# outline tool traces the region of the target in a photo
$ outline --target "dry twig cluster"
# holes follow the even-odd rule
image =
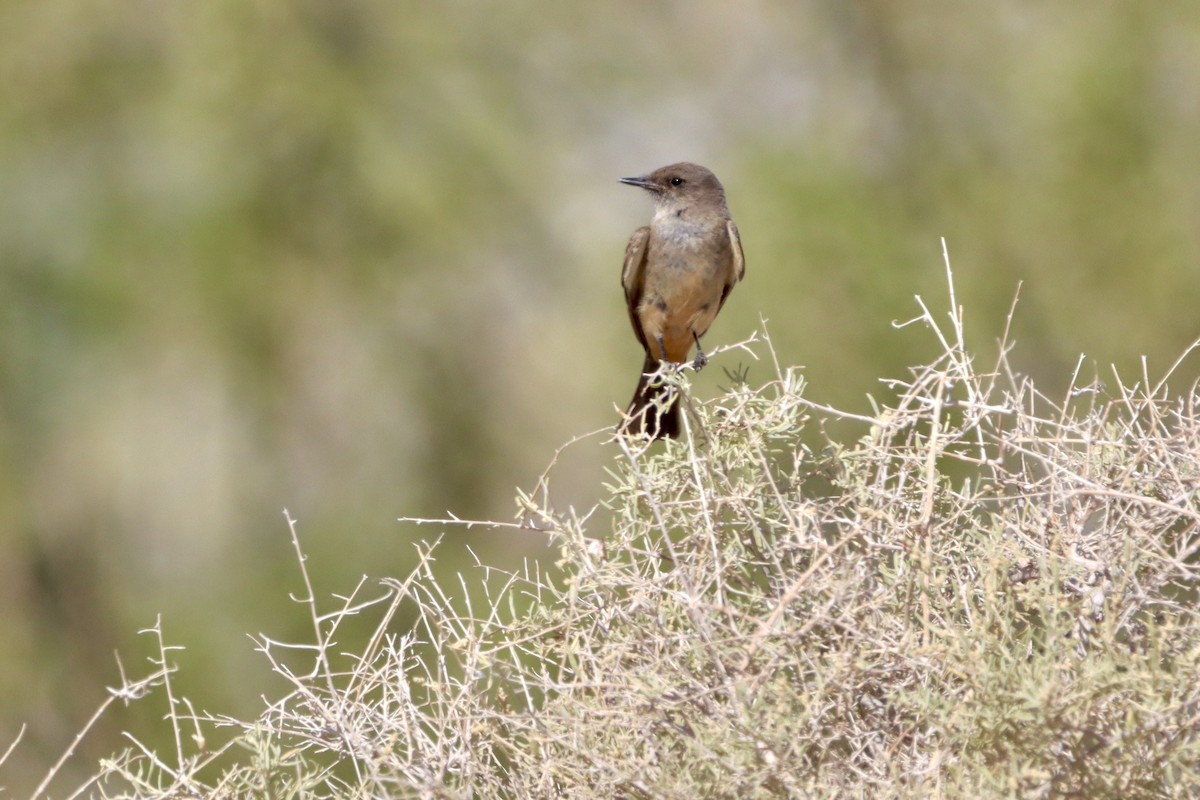
[[[178,749],[169,757],[136,747],[110,761],[87,790],[108,796],[497,797],[1002,797],[1163,798],[1200,795],[1200,628],[1196,604],[1200,539],[1200,432],[1196,387],[1171,395],[1165,381],[1112,379],[1113,390],[1073,382],[1058,398],[1045,395],[1012,369],[1004,340],[995,363],[981,370],[965,346],[958,308],[944,325],[922,305],[921,322],[939,338],[942,356],[889,385],[891,396],[870,416],[846,414],[807,400],[798,371],[776,367],[775,379],[756,390],[741,382],[715,401],[693,405],[682,440],[657,446],[621,438],[602,507],[582,516],[554,509],[546,485],[521,498],[523,526],[544,530],[561,548],[557,565],[507,575],[482,565],[450,585],[434,576],[430,546],[412,576],[385,584],[377,597],[364,585],[329,610],[307,586],[314,641],[301,647],[260,639],[261,650],[293,689],[251,722],[171,711]],[[373,614],[377,630],[360,653],[344,654],[335,643],[345,619]],[[232,725],[238,733],[219,749],[204,749],[201,733]],[[824,433],[826,426],[855,431],[846,442]]]

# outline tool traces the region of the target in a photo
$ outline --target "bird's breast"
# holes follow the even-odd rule
[[[727,263],[732,253],[724,224],[718,226],[681,219],[660,221],[656,219],[652,229],[648,250],[648,262],[651,271],[681,270],[696,273],[714,273]]]

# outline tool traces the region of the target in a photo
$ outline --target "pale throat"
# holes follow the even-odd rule
[[[708,219],[698,219],[688,213],[688,208],[670,204],[664,204],[657,207],[652,222],[652,228],[660,239],[693,247],[698,246],[704,241],[704,235],[716,227],[720,220]]]

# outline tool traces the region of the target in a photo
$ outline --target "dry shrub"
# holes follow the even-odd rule
[[[1200,627],[1196,614],[1200,433],[1195,390],[1172,396],[1163,381],[1113,379],[1114,391],[1072,383],[1056,401],[1011,369],[1005,341],[992,368],[979,371],[964,346],[960,314],[942,327],[923,305],[920,317],[942,344],[942,356],[889,385],[890,398],[870,417],[847,414],[806,400],[798,371],[776,367],[776,379],[756,389],[741,382],[711,403],[689,403],[686,437],[663,446],[619,439],[601,513],[555,511],[547,482],[521,499],[521,526],[544,531],[561,549],[557,565],[508,575],[482,565],[451,583],[435,578],[428,548],[418,570],[367,600],[364,587],[324,612],[308,586],[315,641],[303,646],[260,640],[263,651],[294,688],[252,722],[188,714],[172,699],[177,748],[169,757],[136,746],[108,763],[86,790],[111,796],[562,797],[1009,797],[1162,798],[1200,795]],[[377,620],[376,632],[363,652],[346,656],[334,647],[339,626],[352,616]],[[217,750],[197,748],[200,731],[233,725],[238,732]],[[416,626],[396,631],[400,614],[416,614]],[[840,442],[825,429],[853,432]]]

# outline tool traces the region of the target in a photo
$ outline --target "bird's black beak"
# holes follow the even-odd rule
[[[619,179],[620,183],[641,188],[654,193],[661,193],[662,189],[659,185],[651,181],[646,177],[628,177]]]

